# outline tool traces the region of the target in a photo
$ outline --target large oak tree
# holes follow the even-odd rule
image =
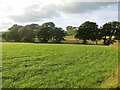
[[[94,22],[87,21],[85,22],[79,26],[79,28],[76,35],[75,34],[75,38],[82,39],[84,44],[88,43],[87,42],[87,40],[91,40],[96,41],[97,40],[99,35],[98,36],[99,32],[98,25]]]

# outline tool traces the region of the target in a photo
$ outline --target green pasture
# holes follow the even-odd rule
[[[1,44],[3,45],[2,49],[2,82],[3,88],[10,88],[8,87],[15,88],[93,88],[98,87],[104,82],[112,75],[115,73],[116,67],[118,60],[118,54],[117,50],[108,46],[98,45],[92,45],[72,44],[45,44],[25,43],[9,43],[5,42]]]

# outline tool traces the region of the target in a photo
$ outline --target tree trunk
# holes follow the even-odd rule
[[[104,43],[105,46],[106,44],[106,36],[105,36],[104,40],[103,44]]]
[[[83,44],[86,44],[88,42],[85,40],[83,40]]]
[[[110,37],[107,43],[110,44],[111,42],[111,37]]]
[[[112,37],[114,34],[115,32],[115,28],[111,33],[111,35],[110,35],[107,43],[110,44],[112,43]]]
[[[97,38],[95,41],[97,46],[98,42],[97,44]]]

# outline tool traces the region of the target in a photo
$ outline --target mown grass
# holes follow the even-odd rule
[[[3,52],[2,69],[2,73],[3,87],[5,88],[9,87],[16,88],[63,88],[91,88],[98,87],[113,74],[115,73],[118,58],[118,54],[116,49],[108,47],[109,46],[101,46],[97,45],[97,46],[93,45],[63,44],[43,44],[23,43],[3,43],[3,47],[2,54]]]

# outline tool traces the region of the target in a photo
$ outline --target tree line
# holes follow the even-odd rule
[[[41,42],[46,43],[49,41],[55,42],[58,43],[62,41],[66,35],[74,35],[76,39],[82,39],[84,44],[86,44],[88,39],[89,40],[96,41],[96,45],[98,40],[103,40],[103,42],[105,45],[109,45],[109,44],[113,43],[114,40],[119,40],[120,38],[120,22],[116,21],[113,21],[105,23],[104,25],[100,27],[94,22],[87,21],[83,23],[78,27],[67,26],[66,29],[68,31],[62,30],[64,29],[60,27],[56,27],[54,23],[52,22],[48,22],[44,23],[41,25],[36,24],[32,24],[24,26],[15,24],[10,28],[9,27],[8,31],[2,34],[2,38],[6,40],[6,41],[21,42],[35,42],[35,39],[38,39],[40,43]]]
[[[104,24],[104,25],[99,28],[98,29],[98,25],[94,22],[87,21],[85,22],[79,26],[79,28],[76,35],[75,34],[75,38],[82,39],[83,39],[83,43],[86,43],[88,39],[89,40],[96,41],[96,45],[97,44],[97,40],[102,40],[103,38],[104,42],[102,42],[106,45],[108,45],[112,43],[113,43],[112,37],[114,37],[114,41],[115,39],[118,40],[120,39],[120,22],[116,21],[109,22]]]
[[[65,34],[63,29],[58,27],[55,27],[55,24],[52,22],[47,22],[45,23],[44,23],[41,25],[36,24],[32,24],[24,26],[19,25],[15,24],[10,28],[9,28],[7,32],[6,32],[2,35],[3,39],[7,40],[5,41],[21,42],[34,42],[35,40],[36,37],[39,41],[40,42],[46,43],[47,42],[50,40],[52,40],[54,42],[58,42],[58,43],[62,41],[63,39],[64,41],[64,38]]]

